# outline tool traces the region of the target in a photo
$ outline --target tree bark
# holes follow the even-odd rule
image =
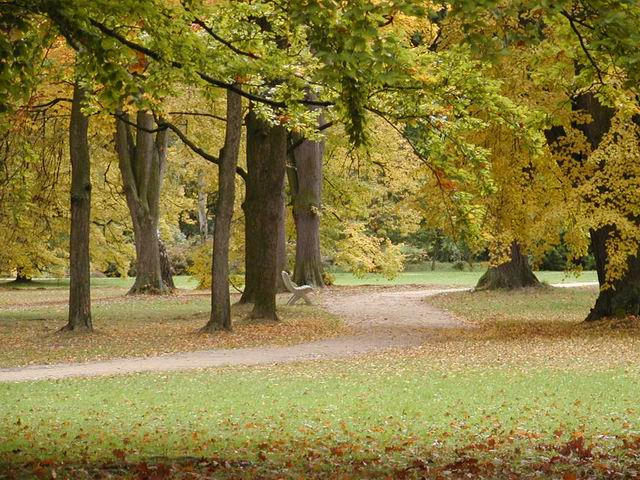
[[[210,319],[201,331],[209,333],[218,330],[225,330],[230,331],[232,327],[229,288],[229,246],[235,197],[235,178],[241,139],[242,125],[242,101],[240,96],[234,92],[228,91],[226,116],[227,120],[224,146],[220,154],[218,192],[213,238],[213,251],[211,297],[211,312]]]
[[[586,321],[592,321],[610,317],[623,317],[640,314],[640,258],[636,255],[628,258],[627,271],[622,278],[614,282],[610,288],[605,289],[601,288],[595,304],[586,318]],[[606,282],[608,260],[607,243],[613,230],[609,227],[590,231],[591,246],[595,259],[599,284],[603,286]]]
[[[285,128],[279,125],[272,126],[257,118],[254,112],[250,111],[246,118],[247,132],[247,191],[245,205],[246,252],[245,256],[246,272],[245,293],[241,301],[249,301],[252,297],[254,305],[251,317],[277,321],[276,304],[278,258],[278,227],[282,219],[282,193],[284,186],[287,150],[287,133]]]
[[[627,260],[627,270],[623,277],[605,289],[608,267],[608,259],[607,244],[614,233],[614,225],[609,225],[590,231],[591,246],[595,259],[600,290],[594,306],[586,318],[587,322],[609,317],[623,317],[629,315],[638,315],[640,311],[640,259],[638,254],[629,256]],[[586,93],[576,97],[573,102],[573,110],[587,112],[591,117],[591,121],[586,124],[575,124],[574,126],[583,133],[593,149],[597,148],[611,127],[611,122],[615,112],[612,108],[602,105],[593,93]],[[639,218],[630,218],[634,222],[638,223]],[[585,161],[582,157],[577,161]]]
[[[200,170],[198,177],[198,219],[199,229],[203,244],[207,240],[208,234],[207,202],[208,198],[205,184],[204,171]]]
[[[286,240],[286,198],[284,186],[281,192],[281,198],[279,207],[280,209],[280,218],[277,231],[277,267],[276,288],[278,293],[288,292],[281,275],[281,271],[288,271],[287,247]]]
[[[258,253],[260,246],[257,239],[254,235],[256,230],[254,213],[250,209],[251,201],[249,197],[253,194],[250,190],[249,184],[251,180],[248,177],[245,186],[245,200],[242,205],[245,221],[245,283],[242,295],[237,304],[253,304],[255,300],[256,280],[257,282],[256,267],[258,260]],[[247,137],[247,144],[250,140]]]
[[[317,287],[324,287],[322,259],[320,249],[320,218],[319,214],[322,200],[322,165],[324,150],[324,142],[315,142],[304,139],[292,152],[293,168],[288,169],[293,206],[293,215],[296,228],[296,254],[293,278],[294,283],[310,285]],[[300,141],[300,137],[294,135],[292,144],[296,145]]]
[[[160,191],[166,165],[167,145],[167,129],[152,133],[155,123],[152,115],[145,111],[139,111],[136,120],[136,140],[127,121],[127,116],[121,113],[116,116],[116,145],[127,204],[132,218],[136,251],[136,279],[128,294],[160,294],[169,293],[172,288],[163,281],[162,268],[158,230]]]
[[[88,118],[82,113],[81,109],[85,94],[81,86],[76,82],[74,89],[69,133],[71,168],[71,192],[70,259],[70,287],[68,323],[62,330],[75,331],[92,331],[90,287],[90,254],[89,249],[91,194],[90,159],[88,139]]]
[[[530,287],[539,287],[540,283],[531,269],[527,257],[522,254],[519,244],[514,241],[510,247],[510,260],[496,267],[490,267],[480,279],[474,289],[479,290],[512,289]]]
[[[159,238],[158,243],[159,250],[161,269],[162,279],[165,285],[171,290],[175,290],[175,284],[173,278],[173,270],[171,264],[170,258],[163,241]]]

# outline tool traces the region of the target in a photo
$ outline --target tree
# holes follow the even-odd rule
[[[283,187],[281,192],[279,220],[276,236],[277,236],[276,274],[276,291],[280,293],[287,292],[287,290],[281,275],[281,271],[288,271],[287,232],[287,206],[286,201],[287,199],[283,180]]]
[[[637,315],[640,311],[640,243],[637,236],[640,231],[640,226],[633,197],[640,186],[640,170],[637,166],[640,155],[640,119],[633,108],[630,112],[619,111],[604,103],[605,98],[601,99],[591,92],[586,92],[574,97],[572,108],[576,115],[571,127],[555,128],[548,136],[555,148],[563,148],[572,128],[583,135],[585,142],[574,146],[570,159],[565,159],[565,169],[569,175],[576,168],[582,172],[581,176],[571,175],[578,199],[587,209],[586,221],[579,222],[588,229],[591,243],[591,250],[595,258],[598,278],[601,288],[595,304],[585,320],[592,321],[614,316]]]
[[[479,50],[500,58],[517,50],[521,61],[523,52],[535,51],[524,82],[538,86],[525,102],[541,105],[548,122],[544,127],[551,152],[550,159],[557,165],[563,184],[561,202],[547,202],[550,208],[565,213],[566,236],[574,259],[586,254],[589,238],[595,258],[601,290],[587,321],[614,315],[636,314],[640,309],[638,223],[631,196],[637,191],[640,173],[635,167],[638,157],[637,106],[638,82],[640,54],[637,48],[640,7],[637,3],[614,0],[595,0],[587,2],[565,0],[557,2],[511,2],[495,16],[486,11],[487,4],[478,5],[471,2],[452,2],[467,31],[486,48]],[[503,43],[489,41],[491,31],[494,38],[504,38]]]
[[[510,289],[540,286],[540,283],[532,271],[526,256],[522,254],[519,244],[514,240],[509,249],[509,260],[498,265],[490,267],[479,280],[475,288],[476,290],[499,289]]]
[[[133,224],[136,249],[136,281],[128,293],[133,294],[149,293],[160,294],[171,290],[170,270],[165,266],[163,278],[160,241],[158,234],[158,224],[160,212],[160,198],[162,181],[166,165],[168,132],[166,128],[154,129],[155,122],[152,114],[147,111],[139,110],[135,124],[136,136],[135,141],[128,116],[120,111],[116,116],[116,147],[125,195]]]
[[[244,206],[246,235],[245,256],[245,272],[246,276],[245,291],[240,302],[249,302],[253,300],[254,305],[251,316],[255,318],[263,318],[271,320],[277,320],[275,296],[277,291],[278,261],[278,228],[282,221],[282,193],[284,185],[287,150],[287,131],[282,125],[271,125],[257,116],[253,110],[246,116],[247,136],[247,166],[246,197]]]
[[[324,286],[322,261],[320,249],[320,212],[322,205],[322,168],[324,148],[324,141],[312,141],[298,135],[293,135],[291,141],[292,147],[292,165],[287,169],[293,208],[293,216],[296,228],[296,251],[293,281],[298,284],[320,287]]]
[[[89,252],[91,195],[90,162],[88,135],[89,119],[82,111],[85,95],[84,90],[77,79],[74,89],[69,130],[70,157],[72,169],[71,192],[70,257],[70,282],[69,313],[68,322],[64,329],[71,331],[85,330],[89,331],[93,330],[91,315],[90,280],[90,256]]]
[[[211,333],[216,330],[232,330],[229,291],[229,244],[231,233],[231,222],[234,209],[235,187],[235,179],[241,138],[242,124],[242,98],[234,92],[227,92],[227,98],[225,142],[219,157],[218,194],[215,217],[214,230],[212,264],[212,278],[211,313],[210,320],[202,331]]]

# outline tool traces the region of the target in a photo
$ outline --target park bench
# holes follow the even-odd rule
[[[282,271],[281,274],[284,284],[288,291],[294,295],[288,300],[287,305],[294,305],[299,299],[303,299],[307,305],[312,305],[312,303],[308,297],[307,294],[313,290],[313,286],[305,285],[298,286],[291,280],[289,275],[286,271]]]

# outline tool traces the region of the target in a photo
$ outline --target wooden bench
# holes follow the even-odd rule
[[[303,299],[307,305],[312,305],[312,303],[308,297],[307,294],[314,290],[312,286],[306,285],[298,286],[291,280],[289,275],[286,271],[282,271],[281,274],[285,287],[294,295],[288,300],[287,305],[294,305],[298,300]]]

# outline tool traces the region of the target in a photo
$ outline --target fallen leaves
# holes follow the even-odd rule
[[[125,297],[126,290],[114,288],[94,291],[94,333],[90,335],[57,332],[66,322],[67,291],[61,289],[43,291],[31,307],[27,301],[34,291],[18,291],[11,299],[3,297],[3,307],[0,313],[0,367],[89,361],[123,357],[152,356],[182,352],[222,348],[236,348],[269,345],[291,345],[339,335],[345,330],[340,320],[318,309],[304,306],[280,308],[281,323],[252,322],[246,319],[249,309],[245,306],[234,306],[234,332],[200,336],[196,332],[207,322],[210,308],[208,294],[193,292],[165,297]]]
[[[548,444],[533,442],[522,445],[528,449],[528,458],[514,449],[502,448],[488,453],[476,450],[469,445],[459,448],[464,453],[442,452],[422,447],[418,453],[407,446],[403,448],[383,448],[391,453],[343,442],[330,446],[320,442],[310,446],[301,441],[275,443],[257,453],[255,461],[247,458],[225,458],[205,456],[159,457],[140,460],[127,460],[122,452],[113,452],[114,460],[86,463],[46,460],[21,464],[6,465],[5,478],[70,478],[80,480],[98,478],[147,480],[228,478],[241,479],[293,479],[302,478],[325,479],[347,478],[412,479],[451,479],[470,478],[483,479],[560,478],[564,480],[603,478],[640,478],[640,460],[634,451],[627,451],[624,446],[634,444],[626,438],[618,438],[615,445],[607,444],[587,455],[575,455],[575,445],[567,449],[567,445],[580,437],[574,437],[566,443]],[[510,445],[509,440],[497,437],[496,445]],[[547,456],[535,455],[535,451],[542,451]]]
[[[352,359],[279,366],[211,370],[196,373],[137,376],[4,387],[7,400],[20,399],[14,411],[5,413],[1,430],[9,440],[3,457],[13,456],[6,478],[29,478],[37,471],[49,479],[53,470],[59,478],[161,479],[247,478],[278,479],[316,478],[445,479],[555,478],[559,479],[640,478],[640,440],[637,408],[639,349],[638,333],[632,328],[584,328],[579,324],[581,308],[588,308],[586,300],[553,292],[549,298],[541,294],[515,299],[516,308],[493,304],[494,314],[474,316],[475,327],[434,332],[427,344],[407,351],[391,351]],[[485,295],[476,299],[466,294],[446,300],[471,312],[494,300]],[[557,304],[541,316],[539,304],[527,307],[527,301],[547,299]],[[14,460],[40,458],[47,454],[56,459],[53,463]],[[71,404],[76,409],[70,425],[62,419]],[[560,306],[574,298],[574,305],[563,311]],[[248,324],[248,330],[264,326]]]

